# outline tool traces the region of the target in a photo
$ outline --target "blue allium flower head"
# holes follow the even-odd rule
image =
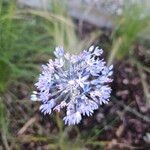
[[[93,114],[94,110],[98,109],[100,105],[108,103],[110,97],[111,89],[108,83],[112,82],[111,76],[113,72],[113,66],[106,67],[106,62],[100,58],[103,51],[97,47],[91,46],[87,51],[85,50],[78,55],[70,55],[69,53],[65,53],[63,47],[57,47],[54,52],[56,58],[54,61],[50,59],[48,63],[42,66],[42,72],[39,77],[38,81],[35,85],[37,88],[37,93],[35,90],[31,96],[31,100],[36,101],[41,101],[40,111],[46,114],[51,114],[52,110],[60,111],[64,106],[66,109],[66,116],[62,119],[66,122],[64,123],[69,125],[81,123],[82,116],[86,115],[89,116]]]

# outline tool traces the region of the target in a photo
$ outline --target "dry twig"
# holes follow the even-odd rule
[[[17,135],[21,135],[26,131],[28,127],[32,125],[37,119],[37,117],[33,116],[35,117],[30,118],[18,132]]]

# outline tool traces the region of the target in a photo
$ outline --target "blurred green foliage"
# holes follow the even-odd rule
[[[121,17],[117,19],[116,25],[117,25],[112,35],[112,49],[109,56],[108,63],[111,64],[114,60],[115,58],[119,59],[123,59],[124,57],[128,56],[133,53],[133,47],[132,47],[138,36],[141,32],[147,28],[149,28],[149,14],[147,14],[144,12],[145,8],[144,3],[143,5],[135,4],[131,4],[130,1],[124,1],[124,4],[123,13]]]
[[[10,51],[11,44],[13,43],[13,38],[12,36],[13,34],[11,30],[11,20],[10,18],[13,13],[12,14],[13,9],[13,5],[5,6],[5,8],[2,0],[0,0],[0,92],[4,90],[7,82],[10,76],[11,68],[9,63],[10,63],[8,59],[9,56],[7,55],[10,53],[6,53],[6,51]]]
[[[9,134],[8,123],[8,119],[7,121],[6,116],[7,116],[5,106],[0,96],[0,136],[3,143],[6,149],[9,149],[8,143],[7,139],[8,140],[7,138]]]
[[[11,72],[11,67],[9,63],[10,62],[5,61],[7,60],[1,59],[0,60],[0,91],[3,91],[4,90],[7,83],[9,79]]]

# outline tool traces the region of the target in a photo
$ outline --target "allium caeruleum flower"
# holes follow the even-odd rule
[[[103,50],[97,47],[91,46],[88,51],[84,51],[78,55],[71,55],[68,53],[64,53],[64,49],[61,47],[57,47],[54,52],[56,58],[54,61],[50,59],[48,63],[42,66],[43,70],[39,77],[38,82],[35,84],[39,92],[34,91],[31,96],[31,100],[38,100],[42,103],[40,107],[41,112],[45,114],[51,114],[52,110],[60,111],[61,108],[66,107],[66,115],[63,119],[68,125],[81,123],[82,116],[86,115],[89,116],[93,114],[94,110],[98,109],[100,105],[104,103],[108,103],[110,97],[111,89],[108,84],[113,80],[109,77],[113,74],[112,70],[113,66],[106,67],[106,62],[102,59],[99,58],[103,52]]]

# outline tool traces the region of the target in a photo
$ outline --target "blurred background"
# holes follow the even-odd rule
[[[0,150],[7,149],[5,150],[21,149],[25,150],[30,149],[43,150],[88,150],[119,149],[123,150],[130,149],[135,149],[146,150],[150,149],[150,12],[150,1],[148,0],[51,0],[0,0]],[[65,126],[63,121],[59,114],[55,113],[49,116],[45,116],[39,112],[39,103],[34,103],[30,100],[30,96],[33,90],[35,90],[34,84],[37,80],[39,74],[41,70],[41,65],[45,63],[51,58],[53,58],[53,51],[56,46],[64,46],[67,52],[77,54],[93,44],[100,47],[104,50],[103,56],[108,64],[114,64],[114,71],[112,87],[113,91],[110,101],[108,105],[102,105],[99,110],[95,111],[93,116],[84,118],[81,124],[74,126]]]

